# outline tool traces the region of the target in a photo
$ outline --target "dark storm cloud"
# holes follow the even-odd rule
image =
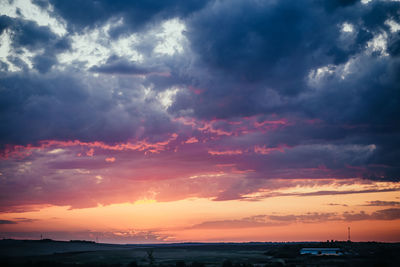
[[[49,42],[53,42],[57,38],[55,34],[51,32],[50,28],[43,26],[39,26],[36,22],[15,18],[10,18],[6,16],[1,16],[2,24],[6,25],[5,29],[10,28],[13,32],[12,37],[14,45],[18,47],[22,46],[27,48],[31,50],[36,50],[42,48],[42,46]]]
[[[361,56],[356,69],[350,69],[350,74],[344,79],[330,74],[320,85],[320,90],[316,93],[310,94],[303,100],[302,109],[310,116],[316,116],[330,123],[340,122],[349,126],[356,125],[364,125],[369,127],[369,131],[377,133],[385,131],[387,132],[399,130],[399,121],[400,109],[398,104],[400,100],[400,76],[398,75],[400,70],[400,60],[388,57],[383,58],[374,56]]]
[[[153,26],[165,19],[179,17],[186,25],[185,35],[190,46],[181,54],[163,56],[153,55],[154,41],[150,36],[138,45],[145,58],[142,65],[122,57],[111,57],[106,63],[93,66],[89,71],[98,74],[126,75],[115,83],[107,82],[111,75],[101,75],[97,78],[76,74],[85,70],[58,72],[51,69],[57,62],[56,54],[71,48],[67,37],[60,38],[45,27],[29,21],[1,16],[0,31],[10,30],[15,53],[21,46],[35,52],[43,48],[48,52],[36,54],[32,60],[34,67],[44,75],[26,72],[14,74],[2,74],[0,96],[0,128],[1,144],[25,144],[47,139],[117,142],[138,138],[156,139],[177,129],[168,116],[189,116],[196,120],[227,119],[240,120],[244,117],[259,116],[285,118],[293,121],[285,127],[241,137],[232,133],[207,143],[212,149],[218,146],[233,147],[247,153],[213,160],[221,164],[236,163],[239,170],[256,170],[246,176],[253,178],[306,177],[310,178],[333,177],[364,177],[369,179],[399,181],[400,135],[400,78],[399,33],[391,31],[386,21],[390,19],[399,22],[400,2],[376,1],[363,5],[358,1],[238,1],[63,1],[53,0],[54,12],[65,20],[71,35],[75,31],[82,33],[87,29],[96,29],[108,22],[112,24],[109,33],[113,39],[125,33],[146,33],[146,25]],[[167,114],[160,110],[158,101],[143,98],[143,87],[153,87],[158,93],[175,86],[179,89]],[[249,181],[220,193],[219,200],[234,199],[258,189],[255,182]],[[273,148],[283,145],[291,148],[266,155],[248,152],[257,145]],[[387,37],[387,51],[371,48],[372,40],[380,34]],[[21,59],[12,55],[8,59],[25,71],[28,67]],[[182,134],[208,137],[203,131],[195,129]],[[229,123],[220,122],[218,127],[229,132]],[[350,30],[342,31],[345,23],[352,25]],[[44,1],[35,1],[42,7],[47,7]],[[168,75],[148,75],[155,73],[164,73],[168,69]]]
[[[33,58],[33,64],[34,66],[39,72],[44,73],[48,72],[52,66],[56,64],[57,63],[57,59],[55,57],[47,55],[38,55]]]
[[[399,156],[400,138],[400,84],[399,75],[400,67],[398,59],[389,57],[381,58],[370,56],[366,56],[359,59],[358,68],[350,70],[351,74],[343,80],[338,77],[329,77],[326,82],[322,84],[319,92],[304,99],[302,105],[302,110],[312,117],[318,117],[324,120],[327,124],[331,125],[332,133],[337,132],[346,133],[345,138],[353,143],[366,143],[375,144],[377,148],[374,154],[368,161],[370,168],[370,174],[365,176],[371,179],[378,179],[383,176],[388,180],[399,180],[400,170],[396,160]],[[335,129],[334,124],[342,126]],[[342,128],[354,128],[347,130]]]
[[[398,32],[397,34],[393,35],[389,41],[388,48],[388,52],[389,52],[391,56],[395,57],[399,57],[400,53],[400,33]]]
[[[4,15],[0,17],[0,34],[6,30],[10,33],[12,43],[12,50],[17,55],[21,53],[21,48],[25,48],[33,52],[37,53],[33,59],[33,65],[39,72],[43,73],[47,72],[50,68],[58,62],[56,57],[58,53],[60,53],[70,49],[70,40],[66,37],[60,37],[53,33],[49,27],[45,26],[39,26],[36,22],[19,18],[12,18]],[[8,59],[17,66],[23,69],[27,69],[23,62],[16,62],[21,61],[19,58],[14,56],[15,57]]]
[[[218,1],[210,3],[187,21],[187,34],[192,48],[199,58],[198,65],[193,67],[192,86],[201,90],[200,95],[187,91],[180,91],[169,111],[175,114],[184,114],[188,112],[199,118],[230,118],[263,114],[272,114],[306,120],[320,120],[320,124],[295,124],[282,129],[265,138],[269,143],[294,145],[316,143],[326,143],[362,145],[374,144],[377,148],[371,157],[358,162],[348,157],[351,163],[357,166],[369,166],[361,176],[371,179],[396,181],[400,180],[400,169],[395,159],[399,157],[400,115],[400,61],[397,56],[398,32],[392,32],[386,22],[390,20],[399,21],[400,2],[376,1],[366,4],[355,1],[273,1],[268,2],[252,1]],[[310,153],[306,158],[318,160],[343,169],[344,161],[339,165],[336,157],[342,158],[340,151],[327,161]],[[373,48],[374,39],[381,34],[388,37],[387,56],[385,51]],[[313,77],[318,68],[332,68],[320,77]],[[292,161],[315,166],[312,160],[305,163],[298,157]],[[345,23],[352,25],[350,30],[342,31]],[[315,78],[315,85],[311,82]]]
[[[352,5],[358,2],[360,2],[360,0],[336,0],[326,1],[320,0],[320,3],[324,5],[329,10],[334,10],[341,7],[344,7]]]
[[[340,35],[340,24],[346,20],[345,14],[341,14],[342,10],[328,15],[318,1],[218,1],[211,4],[197,15],[189,22],[188,33],[194,51],[200,54],[202,59],[208,66],[212,67],[226,75],[238,76],[238,80],[253,83],[261,80],[265,82],[265,86],[275,88],[285,94],[294,94],[304,89],[304,78],[310,69],[328,64],[345,62],[357,49],[347,50],[338,47],[338,39]]]
[[[139,1],[113,0],[89,1],[71,0],[73,1],[53,0],[48,0],[54,7],[55,13],[60,15],[67,23],[70,30],[75,30],[79,31],[85,28],[93,28],[103,24],[110,19],[114,17],[123,19],[123,25],[118,26],[111,28],[110,32],[112,36],[117,37],[121,34],[128,32],[133,32],[139,30],[149,23],[178,16],[186,16],[203,7],[208,2],[201,0],[177,0],[155,1],[137,0]]]
[[[118,62],[104,65],[100,66],[95,66],[90,68],[90,71],[99,73],[112,74],[124,74],[141,75],[145,75],[151,73],[150,70],[145,69],[140,67],[133,63],[122,61],[124,62]]]
[[[152,135],[148,137],[150,141],[169,134],[173,128],[168,117],[152,101],[142,102],[140,87],[131,79],[129,89],[120,88],[116,93],[110,90],[106,80],[101,84],[83,83],[84,77],[76,73],[70,73],[64,72],[63,74],[53,73],[46,75],[30,73],[20,73],[5,75],[0,81],[0,108],[2,116],[0,118],[0,129],[1,145],[35,143],[41,140],[70,140],[116,142],[125,141],[133,137],[140,137],[148,132]],[[137,131],[142,127],[141,132]]]
[[[273,112],[304,112],[304,108],[298,105],[297,94],[308,91],[307,78],[311,70],[331,64],[342,64],[363,51],[375,34],[383,30],[391,36],[385,23],[387,19],[396,18],[395,14],[399,9],[399,3],[376,2],[365,5],[351,1],[331,1],[337,8],[328,11],[325,5],[326,1],[218,1],[212,3],[189,19],[187,34],[192,48],[199,56],[204,68],[208,68],[212,73],[196,86],[207,88],[201,96],[186,96],[182,93],[172,110],[186,109],[186,102],[192,98],[195,114],[201,117],[216,117],[239,116]],[[371,71],[387,71],[390,66],[385,61],[383,68],[371,57]],[[351,38],[341,31],[343,23],[351,23],[354,27],[354,32]],[[372,78],[367,68],[363,79],[357,82],[358,88],[368,84]],[[332,109],[338,109],[344,104],[334,101]],[[370,19],[379,16],[383,17],[372,25]],[[390,81],[391,86],[395,85],[397,81]],[[340,97],[340,92],[332,97]],[[311,100],[304,104],[314,104]],[[264,103],[274,102],[272,106]],[[328,114],[334,117],[336,112]]]
[[[89,69],[90,71],[98,73],[110,74],[114,74],[143,75],[161,73],[162,69],[158,67],[148,66],[142,66],[134,62],[130,62],[125,59],[112,56],[107,60],[106,64],[98,66],[94,66]]]

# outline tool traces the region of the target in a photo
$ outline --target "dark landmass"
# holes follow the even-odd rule
[[[272,243],[189,243],[165,244],[137,244],[121,245],[97,243],[90,241],[79,240],[65,241],[54,241],[49,239],[41,240],[18,240],[6,239],[0,241],[0,266],[44,266],[70,266],[93,267],[97,266],[162,267],[255,267],[282,266],[400,266],[400,243],[358,242],[314,242]],[[341,255],[328,256],[324,255],[300,255],[301,248],[340,248]]]

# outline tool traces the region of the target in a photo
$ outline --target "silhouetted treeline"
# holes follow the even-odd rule
[[[149,267],[149,264],[140,265],[135,261],[130,262],[126,265],[121,263],[110,264],[102,263],[66,263],[54,261],[29,261],[21,263],[2,261],[4,262],[0,262],[0,266],[3,267],[52,267],[56,266],[63,267],[78,267],[76,266],[83,267],[121,267],[125,266],[130,267]],[[152,266],[157,267],[205,267],[206,265],[200,262],[194,262],[186,264],[184,261],[177,261],[176,264],[156,264]],[[243,264],[227,265],[223,263],[221,267],[251,267],[254,265],[248,264]]]
[[[0,266],[3,267],[78,267],[76,266],[83,267],[121,267],[125,265],[119,263],[115,264],[92,263],[83,263],[85,264],[77,263],[66,263],[54,261],[27,261],[29,262],[22,263],[2,262],[0,262]]]
[[[56,266],[63,267],[116,267],[148,267],[151,265],[147,264],[139,265],[135,260],[127,264],[117,263],[112,264],[100,263],[66,263],[55,261],[34,261],[20,262],[18,263],[14,262],[0,261],[0,266],[3,267],[52,267]],[[151,266],[158,267],[206,267],[206,263],[196,261],[187,263],[183,260],[179,260],[174,264],[167,264],[163,263],[157,264]],[[249,263],[233,262],[229,260],[222,261],[221,267],[253,267],[253,265]],[[272,266],[270,265],[264,265],[267,266]]]
[[[95,241],[81,240],[71,240],[68,242],[77,243],[91,243],[91,244],[95,243]]]

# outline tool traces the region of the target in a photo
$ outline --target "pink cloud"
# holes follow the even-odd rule
[[[105,161],[108,162],[115,162],[116,158],[115,160],[115,157],[108,157],[110,158],[106,158]]]
[[[196,119],[192,118],[184,117],[175,118],[174,121],[186,126],[190,126],[193,130],[201,132],[203,134],[209,135],[213,138],[221,138],[231,136],[240,136],[245,135],[250,133],[259,132],[264,133],[267,131],[277,130],[277,129],[291,125],[286,118],[275,119],[263,119],[259,116],[254,116],[250,117],[245,117],[238,119],[223,119],[201,120]]]
[[[94,154],[94,149],[92,148],[90,148],[86,153],[87,156],[92,157]]]
[[[264,127],[262,126],[275,125],[287,125],[288,123],[286,119],[283,119],[279,120],[268,120],[260,122],[254,122],[254,126],[257,128]]]
[[[195,137],[192,137],[185,141],[186,144],[196,143],[200,141]]]
[[[72,141],[68,141],[48,140],[40,141],[38,146],[36,146],[29,144],[25,146],[19,145],[14,146],[10,146],[5,149],[2,154],[2,159],[7,159],[11,157],[15,157],[22,158],[31,155],[32,150],[36,150],[45,149],[52,147],[73,147],[78,146],[91,148],[86,153],[87,156],[93,156],[94,152],[94,148],[113,151],[126,151],[130,150],[135,151],[143,151],[146,153],[159,153],[165,150],[167,146],[173,141],[177,139],[178,135],[177,133],[173,133],[167,140],[158,142],[152,143],[146,140],[142,140],[134,142],[120,143],[112,145],[107,144],[103,142],[98,141],[90,142],[85,142],[77,140]]]
[[[219,151],[209,150],[208,153],[212,155],[239,155],[243,153],[243,151],[239,150],[231,150]]]
[[[257,146],[254,147],[254,152],[258,154],[261,154],[266,155],[276,151],[283,153],[285,152],[285,148],[287,148],[286,144],[281,146],[275,147]]]

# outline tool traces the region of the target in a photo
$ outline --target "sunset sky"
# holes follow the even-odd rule
[[[164,0],[97,0],[0,0],[0,238],[34,239],[45,238],[60,240],[80,239],[114,243],[297,241],[346,240],[350,226],[352,241],[400,241],[400,1],[380,0]]]

